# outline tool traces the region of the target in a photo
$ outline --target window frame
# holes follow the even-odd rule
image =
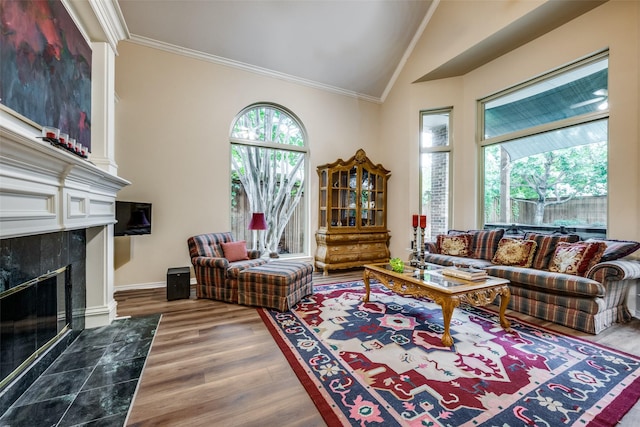
[[[304,195],[302,209],[304,213],[304,234],[302,246],[303,251],[291,254],[281,254],[280,256],[284,258],[291,257],[307,257],[311,256],[310,238],[310,197],[308,196],[310,185],[310,174],[309,170],[310,160],[310,152],[309,147],[308,134],[304,125],[297,115],[287,108],[279,104],[271,102],[256,102],[245,107],[237,113],[231,122],[228,139],[231,147],[235,145],[261,148],[279,151],[286,151],[300,153],[304,156]],[[241,118],[250,111],[257,108],[270,108],[288,116],[296,124],[300,131],[303,144],[302,146],[265,141],[240,138],[232,136],[237,122]],[[233,173],[232,161],[233,149],[231,148],[229,154],[230,174]],[[228,189],[231,190],[231,182]],[[232,215],[232,209],[228,214]]]
[[[526,88],[586,66],[610,58],[609,50],[606,49],[552,70],[483,98],[477,100],[476,105],[477,124],[476,131],[477,138],[478,174],[478,183],[479,207],[477,221],[482,228],[486,227],[485,218],[485,170],[484,147],[499,144],[560,129],[586,124],[604,119],[608,121],[610,117],[609,106],[601,111],[594,111],[539,125],[489,138],[485,138],[485,105],[490,102]],[[605,227],[605,234],[607,233],[609,220],[607,216],[607,223]],[[607,166],[607,177],[610,170]],[[607,188],[607,195],[610,193]]]
[[[453,106],[421,110],[419,112],[419,128],[418,161],[419,176],[418,185],[418,210],[420,215],[428,215],[428,226],[424,236],[430,240],[434,240],[433,231],[431,226],[432,222],[431,213],[422,211],[424,207],[423,198],[423,172],[424,168],[422,164],[423,154],[431,154],[446,153],[448,156],[448,170],[447,177],[448,183],[447,200],[446,204],[447,208],[445,227],[447,230],[451,228],[453,199],[452,201],[453,176],[453,139]],[[448,120],[447,127],[448,131],[447,144],[438,146],[424,147],[423,140],[424,117],[431,115],[443,115],[448,114]]]

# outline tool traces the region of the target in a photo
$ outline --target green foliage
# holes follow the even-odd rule
[[[271,106],[263,105],[257,105],[252,108],[244,112],[238,119],[234,125],[231,136],[235,138],[253,141],[272,142],[283,144],[299,146],[304,146],[304,138],[301,127],[285,112]]]
[[[242,190],[242,185],[239,178],[238,173],[232,170],[231,183],[231,205],[232,209],[236,209],[238,206],[238,196]]]
[[[537,199],[540,191],[544,191],[544,196],[556,198],[571,196],[597,196],[606,195],[607,187],[607,143],[595,143],[535,155],[524,158],[512,163],[511,178],[511,197],[521,199]],[[534,188],[530,183],[529,177],[545,177],[541,188]]]
[[[509,172],[510,199],[536,202],[544,208],[548,203],[558,203],[574,197],[591,197],[607,195],[607,142],[600,142],[546,152],[519,159],[508,164]],[[485,175],[484,190],[485,204],[485,218],[496,217],[500,208],[499,204],[501,183],[500,144],[484,148],[485,157],[484,161]],[[513,204],[512,217],[515,221],[518,217],[518,204]],[[561,225],[574,225],[572,224],[557,224]]]
[[[500,196],[500,147],[498,144],[486,147],[484,150],[484,167],[485,171],[484,194],[484,199],[485,219],[490,218],[494,214],[498,215],[500,207],[494,200],[498,200]]]

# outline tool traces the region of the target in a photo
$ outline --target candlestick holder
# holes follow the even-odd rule
[[[412,253],[411,254],[410,265],[413,267],[418,267],[420,263],[420,257],[419,259],[420,252],[420,248],[418,234],[418,227],[414,225],[413,230],[413,240],[411,244]]]
[[[418,244],[418,245],[420,249],[419,258],[420,260],[419,267],[421,270],[426,268],[426,251],[425,234],[426,224],[421,222],[420,227],[420,240]]]

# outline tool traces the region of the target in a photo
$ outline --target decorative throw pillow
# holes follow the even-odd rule
[[[492,230],[470,230],[467,232],[473,236],[472,253],[473,258],[479,259],[490,260],[494,257],[500,241],[504,235],[505,229],[494,229]]]
[[[499,243],[495,254],[491,261],[495,264],[525,267],[530,267],[532,263],[533,258],[537,245],[535,241],[531,240],[527,240],[507,238],[502,238]]]
[[[224,257],[230,262],[249,259],[247,250],[246,245],[246,241],[242,240],[243,241],[238,241],[223,243],[221,243],[222,248],[224,253]]]
[[[549,268],[549,263],[559,242],[566,242],[573,243],[579,241],[580,237],[576,234],[554,235],[546,235],[528,232],[524,237],[525,240],[532,240],[536,242],[537,248],[532,263],[531,267],[535,269],[545,270]]]
[[[603,262],[616,260],[632,254],[640,248],[640,242],[624,240],[598,239],[593,238],[586,241],[589,242],[604,242],[607,246],[600,261]]]
[[[452,234],[450,235],[438,235],[436,243],[437,243],[438,252],[441,254],[464,257],[468,257],[471,253],[472,236],[469,234]]]
[[[554,254],[549,266],[549,271],[571,274],[580,276],[584,276],[591,267],[600,261],[606,247],[605,242],[579,242],[575,243],[559,242],[554,252]]]

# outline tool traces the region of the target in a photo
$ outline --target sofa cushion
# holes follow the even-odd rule
[[[555,235],[547,235],[529,232],[524,235],[524,240],[532,240],[536,242],[537,246],[531,267],[536,269],[547,270],[549,266],[549,263],[559,242],[567,242],[571,243],[579,241],[580,239],[579,235],[575,234]]]
[[[532,240],[526,240],[507,238],[502,238],[499,243],[497,250],[492,260],[493,264],[520,266],[521,267],[530,267],[531,265],[536,248],[536,242]]]
[[[227,271],[227,278],[232,279],[237,279],[241,272],[248,268],[259,266],[267,263],[268,259],[258,258],[256,259],[241,260],[229,264]]]
[[[229,262],[232,262],[249,259],[246,245],[246,241],[242,240],[241,241],[227,242],[222,242],[221,244],[224,256]]]
[[[584,276],[589,269],[594,265],[599,262],[606,247],[605,242],[579,242],[573,243],[563,242],[559,242],[555,250],[549,265],[549,271],[553,272],[557,272]]]
[[[640,242],[624,240],[600,239],[591,238],[586,241],[589,242],[599,241],[604,242],[607,246],[602,256],[601,261],[602,262],[612,261],[630,255],[639,249],[640,249]]]
[[[510,288],[517,287],[522,287],[530,289],[538,289],[542,291],[561,295],[591,297],[605,297],[605,287],[598,281],[579,276],[520,267],[512,266],[493,265],[485,269],[489,275],[510,280]]]
[[[491,265],[491,262],[487,260],[468,258],[470,257],[462,257],[447,255],[440,254],[432,252],[428,252],[424,254],[424,261],[427,263],[433,264],[437,267],[443,267],[455,265],[463,266],[467,266],[475,268],[483,268]]]
[[[505,231],[504,229],[495,229],[493,230],[470,230],[467,232],[473,236],[473,252],[471,256],[478,259],[492,260],[498,247],[499,243],[503,236]]]
[[[439,254],[448,255],[466,257],[471,255],[471,249],[473,237],[469,234],[450,234],[446,235],[437,235],[436,244]]]

